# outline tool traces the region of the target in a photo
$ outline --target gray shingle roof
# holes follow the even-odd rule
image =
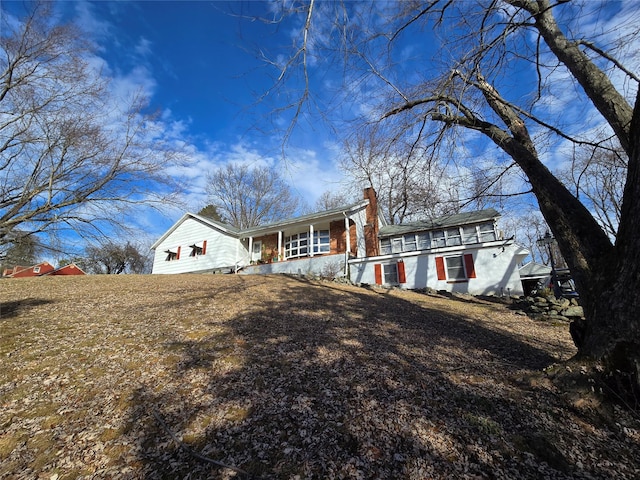
[[[447,215],[430,220],[426,220],[395,225],[388,225],[381,228],[379,232],[379,237],[387,237],[417,232],[441,229],[451,227],[478,223],[495,219],[501,216],[495,209],[490,208],[483,210]]]

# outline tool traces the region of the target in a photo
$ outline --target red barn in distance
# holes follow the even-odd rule
[[[11,269],[5,269],[2,276],[8,278],[22,278],[54,275],[85,275],[85,272],[76,265],[72,263],[55,269],[52,265],[47,262],[42,262],[29,267],[17,266]]]

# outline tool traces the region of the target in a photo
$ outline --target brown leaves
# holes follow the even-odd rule
[[[401,291],[375,291],[285,277],[185,276],[143,276],[40,279],[0,283],[0,297],[14,303],[34,298],[10,317],[1,317],[0,344],[0,477],[185,478],[240,478],[239,472],[203,460],[199,455],[245,471],[258,478],[452,478],[608,477],[613,470],[620,479],[638,476],[638,422],[617,409],[613,414],[617,425],[567,401],[539,370],[574,354],[567,330],[514,315],[502,305],[468,299],[449,299]]]

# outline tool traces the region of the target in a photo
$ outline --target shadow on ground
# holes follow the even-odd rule
[[[568,408],[551,391],[530,386],[526,376],[559,360],[548,353],[509,335],[486,328],[478,322],[425,307],[381,291],[345,290],[326,284],[313,284],[300,279],[288,279],[263,298],[255,299],[249,286],[245,293],[256,305],[224,323],[227,333],[213,332],[219,323],[214,313],[202,317],[203,326],[211,325],[212,334],[194,342],[177,337],[161,345],[168,352],[179,355],[171,383],[155,388],[140,388],[130,414],[140,448],[139,459],[148,478],[540,478],[609,477],[612,466],[585,461],[601,446],[599,439],[585,440],[583,430],[563,427]],[[245,475],[198,458],[193,452],[244,471]],[[222,292],[212,291],[206,294],[215,299]]]

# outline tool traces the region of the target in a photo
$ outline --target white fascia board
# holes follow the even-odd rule
[[[201,216],[187,212],[162,235],[150,248],[151,250],[155,250],[161,243],[183,223],[188,219],[191,218],[201,222],[230,236],[239,237],[238,233],[225,228],[224,225]]]

